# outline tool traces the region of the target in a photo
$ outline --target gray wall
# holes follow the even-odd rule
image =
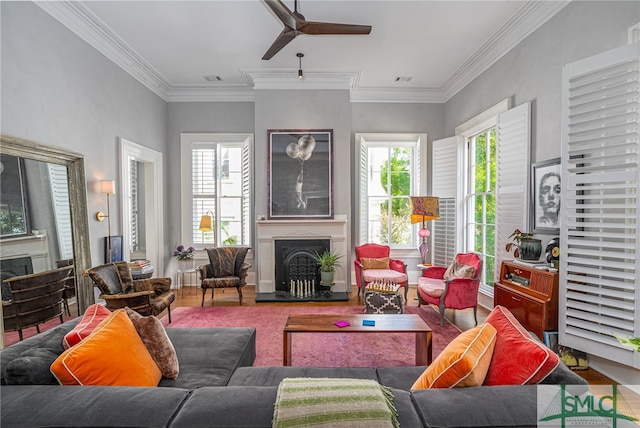
[[[118,188],[119,167],[117,137],[123,137],[161,152],[166,152],[166,127],[167,107],[166,103],[31,2],[0,2],[1,22],[1,91],[1,133],[35,141],[39,143],[66,148],[84,154],[88,193],[88,211],[91,215],[106,208],[105,196],[94,191],[96,182],[102,179],[115,179]],[[89,222],[90,228],[92,261],[96,264],[103,262],[102,238],[107,235],[107,222],[98,222],[92,217]],[[112,196],[112,234],[121,234],[119,198]]]
[[[446,136],[452,136],[456,127],[507,97],[511,98],[513,106],[532,101],[532,141],[531,162],[537,162],[560,156],[560,122],[562,65],[623,45],[627,43],[627,29],[640,21],[640,3],[636,1],[574,1],[567,6],[446,103],[444,131]]]

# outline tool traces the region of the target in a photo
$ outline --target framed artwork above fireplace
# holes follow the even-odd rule
[[[268,130],[268,219],[332,219],[334,215],[333,198],[332,150],[333,130],[327,129],[319,130],[292,129],[288,130]]]

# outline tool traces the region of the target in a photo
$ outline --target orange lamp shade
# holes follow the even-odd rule
[[[411,219],[411,224],[432,220],[440,219],[439,210],[439,197],[418,197],[410,197]]]

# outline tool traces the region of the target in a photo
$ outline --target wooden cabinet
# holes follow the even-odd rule
[[[494,305],[500,305],[508,308],[523,326],[528,330],[534,333],[543,341],[543,331],[555,331],[558,327],[558,293],[559,277],[558,273],[539,269],[515,262],[505,261],[501,267],[499,281],[494,284]]]

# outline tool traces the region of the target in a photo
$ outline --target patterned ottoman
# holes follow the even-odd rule
[[[404,313],[403,300],[402,295],[398,292],[400,288],[397,284],[386,285],[380,288],[380,284],[372,283],[365,288],[364,301],[365,313],[370,314],[400,314]]]

